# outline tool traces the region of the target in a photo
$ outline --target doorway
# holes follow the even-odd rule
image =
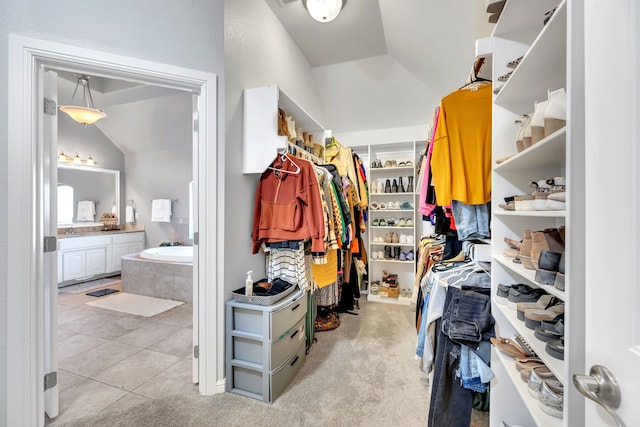
[[[197,367],[193,363],[193,294],[192,267],[185,264],[145,262],[132,253],[164,243],[178,242],[191,247],[193,242],[189,234],[189,182],[193,180],[192,92],[183,91],[88,75],[94,104],[109,115],[94,125],[82,126],[60,111],[56,115],[58,163],[57,186],[50,182],[52,192],[57,188],[57,211],[66,206],[72,214],[58,218],[58,228],[67,232],[58,234],[58,271],[57,324],[52,329],[58,338],[57,353],[58,413],[53,422],[66,422],[110,408],[123,407],[164,396],[166,391],[190,393],[197,392]],[[79,96],[72,98],[78,77],[87,75],[83,70],[73,73],[55,69],[45,72],[57,75],[57,105],[77,104]],[[173,199],[170,219],[163,222],[150,222],[150,199],[168,195]],[[101,232],[100,218],[107,213],[117,214],[119,231]],[[125,212],[126,200],[137,207],[128,218]],[[94,239],[113,239],[112,245],[104,247]],[[60,193],[65,186],[72,191],[67,201]],[[52,408],[45,405],[45,411],[50,417]],[[80,204],[91,206],[81,213]],[[86,162],[87,156],[91,156],[93,165]],[[101,294],[105,288],[113,294]],[[86,250],[79,247],[94,246]]]
[[[46,382],[56,390],[56,379],[45,368],[45,362],[55,348],[55,338],[49,340],[46,325],[56,318],[55,308],[47,319],[44,308],[51,307],[54,294],[48,284],[55,283],[56,248],[49,237],[57,234],[56,224],[49,223],[51,202],[46,183],[55,164],[55,151],[46,144],[44,110],[44,69],[82,70],[96,75],[168,87],[193,93],[194,145],[193,149],[194,191],[194,281],[197,285],[194,294],[194,343],[199,347],[199,357],[194,363],[197,368],[200,394],[211,394],[224,391],[223,366],[223,358],[218,355],[223,335],[221,318],[206,312],[220,312],[216,308],[223,303],[222,289],[204,283],[216,283],[221,276],[222,252],[216,246],[222,242],[218,210],[218,174],[205,172],[218,170],[216,115],[217,111],[216,76],[212,74],[14,35],[9,36],[9,75],[11,80],[9,100],[13,107],[9,114],[9,199],[13,201],[9,209],[8,245],[13,250],[8,254],[7,371],[7,386],[13,393],[8,393],[7,415],[8,425],[44,425],[44,407],[50,403],[43,390]]]

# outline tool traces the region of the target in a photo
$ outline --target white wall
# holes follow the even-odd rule
[[[324,123],[324,113],[317,87],[310,65],[265,2],[252,0],[226,0],[225,5],[225,58],[226,80],[226,173],[227,191],[225,203],[226,230],[225,285],[228,298],[231,291],[243,285],[247,270],[254,270],[256,279],[264,275],[264,254],[251,255],[251,232],[255,192],[259,178],[258,174],[243,175],[241,171],[242,165],[242,95],[244,89],[273,84],[278,85],[320,123]]]
[[[218,75],[218,124],[219,140],[224,142],[224,111],[223,0],[192,0],[188,2],[179,2],[171,0],[158,0],[87,2],[76,0],[4,0],[0,17],[0,101],[0,157],[0,384],[6,384],[7,305],[7,204],[7,163],[8,143],[19,145],[20,141],[8,141],[8,106],[6,102],[8,91],[8,34],[12,33],[123,55],[214,73]],[[0,387],[0,420],[6,419],[6,403],[7,389]]]

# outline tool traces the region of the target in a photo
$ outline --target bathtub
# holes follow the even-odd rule
[[[160,298],[169,299],[191,303],[193,299],[193,246],[169,246],[146,249],[139,253],[122,256],[121,282],[123,292]]]
[[[149,248],[142,251],[139,255],[142,258],[157,261],[188,263],[193,263],[193,246],[163,246],[161,247]]]

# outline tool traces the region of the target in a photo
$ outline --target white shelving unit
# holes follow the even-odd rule
[[[417,242],[419,235],[417,231],[419,219],[416,213],[418,192],[415,187],[417,178],[416,169],[418,158],[418,153],[424,142],[416,141],[410,141],[368,146],[368,160],[367,176],[369,183],[369,212],[368,229],[366,235],[368,242],[368,279],[370,284],[377,280],[382,285],[382,275],[384,270],[391,274],[397,274],[400,290],[404,289],[408,292],[412,290],[415,277],[416,255]],[[406,191],[410,178],[413,183],[413,191],[382,193],[377,191],[379,183],[385,184],[388,179],[392,187],[394,178],[398,185],[401,176]],[[374,252],[384,254],[386,246],[394,249],[399,248],[400,252],[405,254],[412,250],[413,259],[405,261],[393,258],[376,259]],[[397,298],[385,297],[368,293],[367,300],[371,301],[410,305],[411,298],[401,296]],[[394,232],[399,236],[403,234],[413,238],[412,243],[384,243],[374,242],[375,238],[385,238],[387,234]],[[401,219],[409,219],[413,222],[413,226],[372,226],[375,219],[393,220],[397,223]],[[386,204],[408,202],[413,207],[408,209],[371,209],[371,203]],[[394,166],[384,167],[385,162],[394,160],[398,164],[409,161],[411,166]],[[383,168],[372,168],[373,163],[377,160],[381,161]]]
[[[244,90],[243,123],[243,173],[262,173],[275,158],[277,152],[287,147],[287,137],[278,135],[278,108],[282,109],[295,120],[296,126],[313,135],[314,142],[323,144],[326,137],[331,137],[331,131],[326,129],[297,103],[276,85],[263,86]]]
[[[580,411],[567,396],[572,391],[570,362],[571,356],[565,348],[565,361],[553,358],[545,350],[545,345],[517,317],[515,311],[494,302],[498,284],[523,283],[533,287],[540,287],[565,302],[566,314],[573,310],[569,292],[572,282],[571,270],[566,270],[565,283],[567,293],[552,286],[544,286],[534,282],[535,271],[527,269],[502,255],[505,244],[504,237],[521,240],[525,230],[537,230],[564,225],[570,230],[569,217],[570,207],[565,211],[505,211],[498,207],[505,197],[531,193],[529,182],[559,176],[569,176],[571,144],[570,132],[571,116],[567,120],[567,126],[499,165],[495,160],[516,151],[515,139],[517,128],[513,122],[523,114],[533,114],[534,102],[546,101],[548,89],[568,88],[567,45],[567,2],[556,0],[508,0],[493,34],[493,79],[495,88],[501,87],[493,102],[493,154],[492,223],[492,293],[493,297],[492,312],[496,321],[496,335],[511,338],[520,334],[563,384],[565,396],[563,419],[552,417],[541,410],[536,399],[528,393],[526,383],[522,381],[513,360],[494,350],[492,354],[492,368],[496,374],[491,387],[491,427],[498,427],[503,422],[526,426],[569,426],[582,424],[575,417]],[[505,64],[523,56],[519,65],[504,84],[497,82],[497,77],[511,71]],[[545,26],[543,22],[545,13],[557,6],[556,11]],[[565,333],[568,338],[572,332],[571,323],[565,320]],[[566,240],[565,251],[571,252],[570,240]],[[573,190],[568,181],[567,194]]]

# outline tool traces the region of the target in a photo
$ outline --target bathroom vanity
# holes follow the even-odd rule
[[[145,233],[134,228],[130,230],[122,230],[107,232],[84,233],[72,235],[62,234],[58,236],[58,286],[61,287],[109,276],[120,274],[122,256],[142,251],[145,246]]]

